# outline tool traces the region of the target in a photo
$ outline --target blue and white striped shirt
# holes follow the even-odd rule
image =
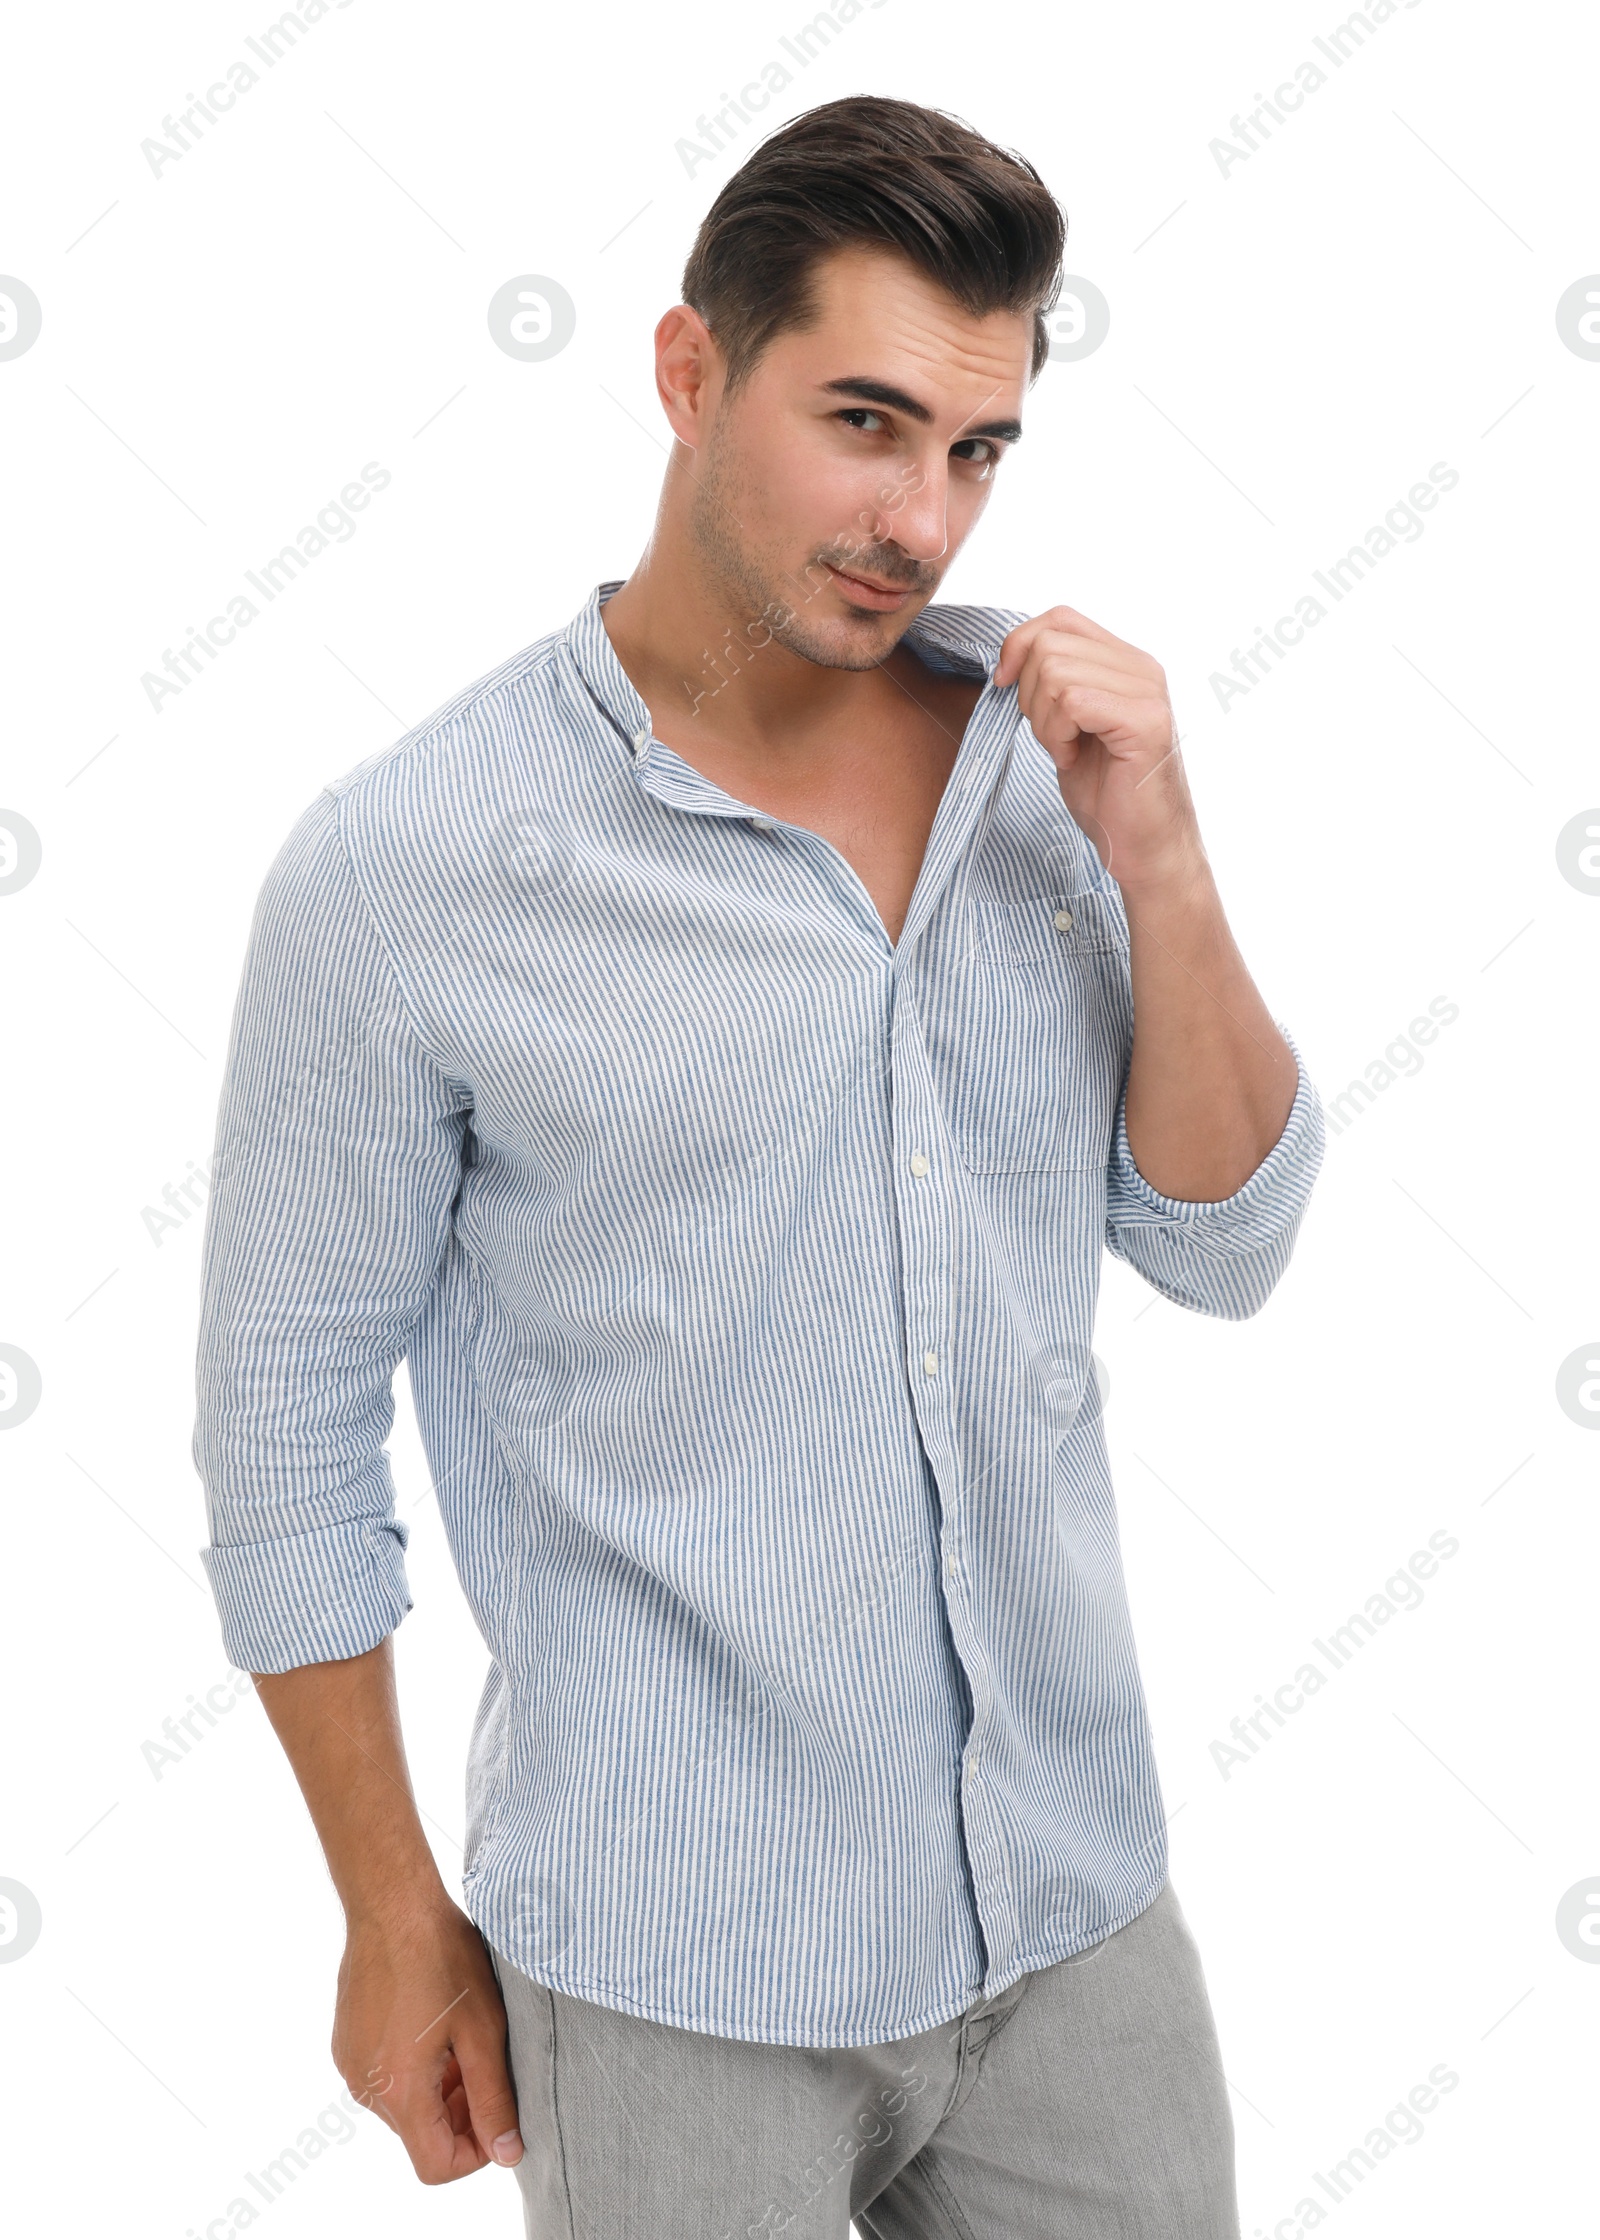
[[[1180,1203],[1151,1188],[1130,1159],[1122,1102],[1133,1028],[1127,923],[1118,889],[1070,815],[1012,688],[984,687],[962,740],[897,944],[849,864],[817,834],[742,805],[661,742],[602,625],[603,583],[575,616],[324,789],[296,821],[262,884],[233,1021],[206,1228],[194,1445],[212,1544],[201,1550],[233,1661],[261,1673],[368,1651],[411,1609],[387,1455],[394,1368],[405,1357],[449,1546],[491,1659],[469,1752],[464,1904],[488,1941],[536,1980],[632,2014],[737,2039],[838,2048],[914,2034],[1119,1928],[1157,1896],[1167,1873],[1164,1817],[1130,1626],[1090,1343],[1103,1245],[1186,1308],[1233,1319],[1256,1312],[1284,1270],[1323,1148],[1322,1108],[1302,1066],[1286,1129],[1254,1174],[1225,1202]],[[906,633],[925,663],[991,677],[1014,611],[932,605]]]

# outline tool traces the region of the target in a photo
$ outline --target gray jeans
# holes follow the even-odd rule
[[[490,1948],[508,2014],[508,2052],[525,2151],[516,2171],[532,2240],[847,2240],[852,2221],[865,2240],[1238,2240],[1232,2121],[1208,1996],[1196,1948],[1170,1881],[1139,1917],[1083,1953],[1035,1972],[961,2015],[913,2037],[856,2049],[785,2047],[727,2039],[634,2017],[539,1985]]]

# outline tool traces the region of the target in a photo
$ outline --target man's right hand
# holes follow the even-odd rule
[[[492,1965],[477,1925],[442,1895],[425,1910],[350,1917],[340,1973],[332,2043],[333,2060],[354,2097],[398,2132],[421,2183],[436,2186],[470,2174],[492,2161],[514,2165],[522,2154],[515,2095],[506,2064],[506,2017]]]
[[[506,2017],[489,1952],[475,1924],[447,1893],[426,1839],[407,1771],[399,1721],[391,1635],[363,1654],[256,1676],[258,1694],[296,1773],[345,1912],[348,1939],[340,1971],[332,2047],[334,2061],[352,2094],[399,2133],[423,2184],[445,2184],[495,2161],[515,2165],[522,2153],[514,2094],[506,2064]]]

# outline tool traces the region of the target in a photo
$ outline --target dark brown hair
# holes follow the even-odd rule
[[[900,252],[977,318],[999,311],[1034,312],[1033,379],[1049,355],[1044,315],[1058,299],[1066,218],[1031,164],[939,110],[887,97],[853,96],[814,107],[769,136],[723,186],[701,224],[684,270],[681,297],[701,315],[724,355],[729,393],[741,387],[776,334],[809,325],[818,313],[811,269],[820,258],[845,246],[873,246]]]

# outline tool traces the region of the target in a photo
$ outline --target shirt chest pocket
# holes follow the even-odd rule
[[[1132,1031],[1127,934],[1115,897],[1101,890],[1076,894],[1052,893],[1013,902],[971,901],[962,965],[953,987],[947,1053],[950,1120],[960,1157],[972,1172],[998,1174],[1104,1168]]]

